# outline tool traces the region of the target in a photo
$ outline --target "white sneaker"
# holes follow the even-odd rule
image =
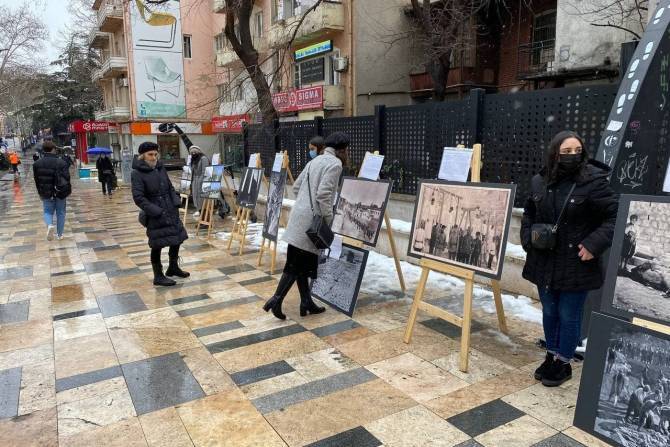
[[[200,212],[198,211],[197,211],[193,213],[193,217],[196,218],[200,216]]]
[[[56,239],[59,240],[59,241],[64,239],[64,236],[62,235],[57,235]]]
[[[48,225],[47,231],[47,235],[46,237],[48,241],[52,241],[54,237],[55,226],[53,225]]]

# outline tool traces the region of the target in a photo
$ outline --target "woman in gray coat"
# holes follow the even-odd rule
[[[203,203],[203,199],[202,186],[205,174],[205,170],[210,164],[209,159],[203,153],[198,146],[191,146],[190,153],[191,157],[192,177],[192,191],[193,203],[196,209],[193,217],[198,217]]]
[[[262,306],[266,312],[271,310],[276,317],[282,320],[286,318],[281,309],[282,302],[293,284],[297,282],[301,300],[300,307],[300,315],[324,313],[325,308],[317,306],[312,300],[309,279],[316,279],[318,266],[319,251],[306,234],[311,224],[313,217],[310,201],[311,194],[315,213],[322,215],[328,224],[332,224],[333,216],[333,202],[342,171],[342,166],[346,163],[349,140],[348,136],[341,132],[334,132],[325,141],[326,148],[322,154],[309,162],[298,178],[293,187],[296,198],[283,238],[288,244],[287,258],[283,273],[274,295]]]

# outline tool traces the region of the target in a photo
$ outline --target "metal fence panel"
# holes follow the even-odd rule
[[[360,116],[358,117],[330,118],[323,121],[323,133],[325,137],[336,131],[340,131],[345,133],[349,136],[351,143],[348,152],[350,163],[353,171],[347,174],[354,175],[360,167],[366,151],[373,151],[381,149],[374,147],[374,116]]]
[[[289,157],[289,165],[294,178],[298,176],[308,161],[308,146],[310,139],[316,135],[316,128],[314,120],[301,121],[280,123],[279,129],[281,142],[280,149],[288,151]]]
[[[252,124],[247,126],[247,140],[245,143],[245,148],[248,152],[248,154],[259,153],[261,154],[262,165],[267,176],[269,176],[271,171],[272,165],[274,161],[275,152],[275,132],[274,127],[262,124]]]

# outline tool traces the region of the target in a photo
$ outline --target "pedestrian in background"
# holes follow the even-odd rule
[[[325,147],[325,141],[323,137],[319,136],[314,136],[309,142],[309,150],[308,154],[309,156],[309,160],[311,160],[322,154]]]
[[[314,216],[310,202],[310,198],[315,212],[322,215],[328,225],[332,225],[334,193],[337,189],[343,165],[347,164],[347,151],[349,144],[349,137],[341,132],[335,132],[326,138],[325,143],[326,147],[322,154],[309,162],[294,184],[293,190],[296,195],[296,204],[291,213],[283,238],[288,244],[287,258],[281,279],[274,294],[262,307],[266,312],[271,311],[278,318],[282,320],[286,318],[281,309],[282,303],[293,284],[297,282],[300,295],[300,315],[324,313],[325,308],[316,305],[312,300],[309,279],[315,280],[317,276],[319,251],[305,232],[310,228]]]
[[[96,162],[96,166],[98,173],[98,180],[102,185],[102,189],[103,195],[107,195],[112,196],[112,181],[114,173],[112,161],[107,154],[101,154]]]
[[[15,151],[11,151],[9,154],[9,161],[11,165],[12,169],[13,172],[15,176],[20,176],[20,171],[19,173],[18,167],[21,162],[19,157],[17,153]]]
[[[547,350],[545,361],[535,370],[535,378],[547,386],[557,386],[572,378],[571,361],[580,341],[582,312],[588,292],[602,287],[603,279],[599,258],[611,245],[617,215],[618,197],[609,184],[610,167],[589,158],[582,138],[573,131],[561,131],[550,142],[545,166],[531,181],[531,194],[526,200],[520,233],[522,245],[527,254],[522,276],[537,286],[543,310],[543,325]],[[539,238],[543,225],[556,228],[553,241],[543,245]],[[534,229],[533,224],[540,224]],[[538,237],[531,237],[534,232]]]
[[[52,241],[55,229],[57,239],[62,241],[64,229],[66,209],[66,198],[71,194],[70,175],[66,163],[55,154],[55,145],[50,141],[43,143],[43,156],[33,164],[33,173],[37,191],[43,202],[44,221],[47,226],[47,240]],[[57,224],[53,226],[53,219],[54,213],[56,214]]]
[[[165,276],[190,277],[189,273],[182,270],[179,266],[179,254],[180,246],[188,237],[179,215],[178,209],[181,204],[181,199],[175,190],[162,163],[159,159],[158,144],[150,142],[144,142],[139,147],[139,156],[133,160],[133,170],[131,176],[133,201],[141,210],[140,221],[147,229],[148,243],[151,249],[150,257],[154,276],[153,285],[172,286],[177,282]],[[169,265],[164,275],[161,259],[161,252],[164,247],[169,247]]]

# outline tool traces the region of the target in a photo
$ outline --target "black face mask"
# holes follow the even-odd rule
[[[566,175],[575,173],[581,166],[582,162],[582,154],[560,154],[558,164],[558,173],[561,175]]]

